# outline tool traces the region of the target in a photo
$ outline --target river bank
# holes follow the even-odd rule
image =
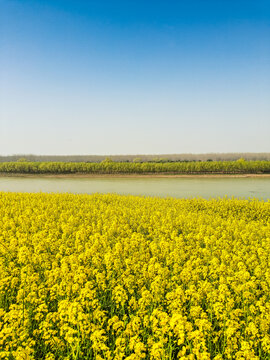
[[[139,174],[134,173],[128,174],[87,174],[83,173],[65,174],[36,174],[14,173],[0,173],[0,177],[13,177],[36,178],[266,178],[270,177],[270,173],[268,174],[181,174],[159,173],[154,173],[156,174],[151,173]]]

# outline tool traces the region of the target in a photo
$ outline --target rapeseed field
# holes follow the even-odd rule
[[[230,199],[208,200],[199,199],[183,200],[110,195],[32,194],[0,193],[0,358],[21,360],[36,359],[58,359],[133,360],[146,359],[219,360],[226,359],[241,360],[270,359],[270,202]]]

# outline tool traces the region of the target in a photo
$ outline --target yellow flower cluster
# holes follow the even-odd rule
[[[199,199],[183,200],[111,195],[34,194],[0,193],[0,359],[39,359],[52,360],[56,359],[137,360],[142,359],[161,360],[170,359],[195,360],[226,359],[241,360],[270,359],[270,202],[231,199],[207,200]]]

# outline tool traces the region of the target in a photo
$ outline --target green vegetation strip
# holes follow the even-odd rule
[[[241,159],[236,161],[218,161],[186,162],[172,162],[164,163],[142,162],[123,162],[103,161],[99,163],[73,162],[6,162],[0,163],[0,173],[38,174],[74,174],[78,173],[83,174],[156,174],[160,173],[171,174],[265,174],[270,173],[270,161],[246,161]]]

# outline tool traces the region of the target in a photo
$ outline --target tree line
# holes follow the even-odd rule
[[[240,158],[247,160],[270,160],[270,153],[214,153],[198,154],[186,153],[184,154],[170,154],[148,155],[144,154],[132,155],[61,155],[43,155],[25,154],[21,154],[2,156],[0,154],[0,162],[19,161],[17,160],[24,159],[28,161],[47,162],[100,162],[104,160],[108,157],[113,161],[120,162],[168,162],[191,161],[234,161]]]
[[[178,174],[262,174],[270,173],[270,161],[245,161],[243,158],[236,161],[223,161],[179,162],[162,162],[158,163],[150,162],[114,162],[110,160],[105,160],[99,163],[75,162],[30,162],[26,161],[14,162],[4,162],[0,163],[0,173],[38,174],[125,174],[158,174],[156,173]]]

